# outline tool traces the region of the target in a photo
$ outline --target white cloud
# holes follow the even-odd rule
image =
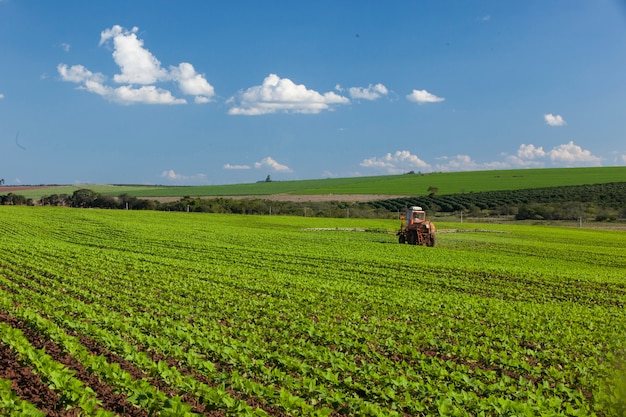
[[[206,174],[197,174],[188,176],[177,173],[173,170],[166,170],[162,172],[161,177],[167,179],[171,181],[181,182],[185,181],[202,182],[206,182],[207,178]]]
[[[367,88],[359,87],[352,87],[349,89],[349,93],[352,98],[356,99],[375,100],[379,98],[384,95],[388,95],[388,89],[382,84],[379,83],[375,85],[370,84]]]
[[[97,73],[93,73],[81,65],[76,65],[69,67],[64,64],[59,64],[57,68],[62,80],[81,84],[78,88],[94,93],[103,97],[110,101],[127,105],[140,103],[147,104],[184,104],[187,100],[175,98],[170,91],[152,86],[143,86],[136,88],[130,85],[126,85],[115,88],[105,85],[105,78],[103,74]]]
[[[621,155],[621,159],[623,163],[626,163],[626,154],[622,154],[624,155]]]
[[[565,120],[563,119],[561,115],[545,114],[544,119],[546,123],[547,124],[551,126],[562,126],[566,124]]]
[[[591,165],[598,166],[602,163],[600,158],[591,154],[590,150],[584,150],[579,146],[570,141],[569,143],[560,145],[552,149],[549,153],[549,157],[552,162],[559,163],[563,163],[567,166],[578,165]]]
[[[188,102],[184,99],[175,97],[169,90],[155,84],[171,82],[177,83],[182,93],[193,96],[196,103],[208,103],[215,94],[214,89],[202,74],[197,73],[192,64],[184,62],[176,66],[170,66],[169,70],[162,67],[160,61],[148,50],[143,45],[143,41],[137,37],[138,27],[128,30],[116,25],[101,32],[100,46],[112,40],[113,46],[113,59],[122,72],[113,76],[113,82],[124,85],[116,88],[111,86],[105,85],[106,77],[100,73],[93,73],[80,64],[69,67],[63,63],[57,67],[62,80],[82,84],[80,88],[102,96],[108,100],[122,104],[183,104]]]
[[[266,167],[278,172],[292,172],[292,169],[285,165],[279,163],[271,157],[267,157],[258,162],[254,163],[254,167],[258,169]]]
[[[437,158],[444,162],[436,164],[436,170],[445,172],[454,171],[472,171],[480,169],[480,165],[471,159],[470,155],[457,155],[453,157],[443,157]]]
[[[278,112],[315,114],[325,110],[332,110],[332,105],[349,103],[348,99],[333,92],[329,92],[322,94],[316,91],[307,89],[303,84],[298,85],[286,78],[281,79],[277,74],[269,74],[264,80],[262,85],[252,87],[239,94],[238,101],[234,96],[229,99],[230,103],[240,102],[229,110],[230,115],[256,115],[269,114]]]
[[[588,166],[597,166],[601,165],[601,158],[592,155],[590,151],[584,149],[570,141],[569,143],[556,146],[549,151],[545,151],[541,146],[538,147],[532,144],[522,144],[515,155],[505,156],[505,168],[515,168],[544,167],[548,163],[555,167]]]
[[[88,81],[96,82],[100,84],[104,82],[105,78],[103,74],[99,73],[94,73],[88,70],[82,65],[76,65],[69,67],[64,64],[60,64],[56,67],[63,80],[76,83],[84,83]]]
[[[555,167],[590,166],[601,166],[601,158],[592,155],[590,151],[584,149],[570,141],[569,143],[560,145],[547,152],[542,147],[531,144],[522,144],[514,155],[503,154],[502,160],[479,162],[475,161],[468,155],[461,154],[452,157],[444,156],[435,159],[439,162],[433,165],[422,160],[408,151],[397,151],[393,154],[389,153],[380,158],[376,157],[366,159],[360,163],[360,166],[392,174],[399,174],[410,170],[426,172],[438,171],[440,172],[461,171],[493,170],[544,167],[548,165]],[[622,161],[626,164],[626,155],[621,155]]]
[[[226,164],[222,167],[225,169],[230,170],[248,170],[252,168],[248,165],[238,165]]]
[[[71,45],[67,43],[61,43],[60,46],[65,52],[69,52],[71,48]]]
[[[441,97],[437,97],[436,95],[432,94],[425,90],[413,90],[412,93],[406,96],[407,100],[420,104],[429,103],[434,103],[444,101],[445,99]]]
[[[117,74],[113,76],[114,81],[118,83],[139,84],[146,85],[165,80],[169,78],[168,70],[163,69],[159,60],[148,50],[143,47],[143,40],[138,39],[136,35],[138,28],[134,26],[129,32],[118,25],[114,25],[111,29],[107,29],[101,32],[100,46],[112,39],[114,47],[113,56],[114,61],[121,68],[121,74]]]
[[[517,157],[524,159],[531,159],[542,158],[546,156],[546,154],[542,147],[536,147],[532,144],[522,144],[517,152]]]
[[[4,97],[4,94],[0,93],[0,99],[4,99],[5,95]]]
[[[571,141],[569,143],[556,146],[549,151],[544,151],[543,147],[537,147],[531,144],[522,144],[518,150],[515,156],[507,156],[505,160],[510,167],[543,167],[548,161],[553,166],[569,167],[574,166],[601,166],[601,158],[594,155],[588,150],[585,150]]]
[[[151,86],[143,86],[139,88],[134,88],[130,86],[124,86],[113,89],[106,89],[107,93],[106,96],[110,97],[112,100],[121,104],[133,104],[137,103],[152,104],[185,104],[186,100],[182,99],[178,99],[173,96],[170,91],[150,85]]]
[[[183,93],[195,96],[195,101],[198,103],[204,103],[209,101],[215,94],[213,86],[209,84],[202,74],[197,74],[192,64],[188,63],[182,63],[177,67],[172,67],[170,72],[174,80],[178,80],[179,87]]]
[[[436,159],[443,161],[435,165],[434,171],[444,172],[459,171],[467,171],[488,170],[505,169],[510,167],[508,163],[500,161],[487,162],[481,163],[475,161],[468,155],[459,154],[453,157],[448,157],[446,156],[438,158]]]
[[[423,161],[416,155],[411,154],[410,151],[403,150],[401,151],[396,151],[394,154],[388,153],[383,157],[374,157],[363,160],[360,164],[362,167],[375,169],[384,171],[391,174],[397,174],[413,170],[430,170],[430,165]]]

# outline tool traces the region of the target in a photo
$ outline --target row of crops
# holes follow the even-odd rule
[[[312,416],[540,415],[619,416],[625,412],[623,371],[626,354],[626,260],[624,232],[518,226],[437,224],[441,232],[436,249],[397,244],[393,233],[396,221],[93,210],[44,207],[0,207],[0,413],[17,415]]]
[[[547,204],[576,202],[581,203],[592,203],[601,207],[623,209],[623,204],[626,199],[626,182],[614,183],[528,189],[505,191],[495,191],[441,195],[435,195],[377,201],[368,203],[372,207],[395,211],[414,205],[418,205],[433,210],[445,212],[466,211],[474,207],[485,210],[493,210],[505,207],[518,207],[525,204]]]

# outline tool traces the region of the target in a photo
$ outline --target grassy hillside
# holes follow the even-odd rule
[[[21,195],[27,198],[39,199],[44,196],[55,194],[65,194],[70,195],[77,190],[87,188],[100,194],[107,195],[118,196],[125,193],[131,194],[137,191],[145,191],[162,188],[158,186],[126,185],[83,184],[77,185],[60,185],[40,187],[36,187],[25,189],[22,187],[14,187],[10,186],[0,187],[0,195],[4,195],[11,193]],[[168,189],[176,189],[176,187],[165,187]]]
[[[429,186],[439,188],[438,194],[527,189],[574,185],[583,185],[626,181],[626,167],[601,167],[593,168],[537,169],[463,172],[399,175],[292,181],[212,186],[186,187],[167,187],[130,190],[129,194],[139,197],[166,196],[208,196],[231,195],[267,195],[281,193],[304,194],[383,194],[406,195],[427,195]]]
[[[596,167],[586,168],[532,169],[416,174],[307,180],[206,186],[160,186],[122,185],[99,185],[89,184],[43,188],[14,191],[9,187],[0,188],[0,194],[11,192],[35,199],[52,194],[71,194],[77,189],[88,188],[101,194],[116,196],[125,193],[137,197],[227,196],[248,195],[267,195],[284,193],[297,194],[386,194],[412,196],[429,194],[428,187],[437,187],[439,195],[476,192],[529,189],[577,185],[600,184],[614,182],[626,182],[626,167]]]

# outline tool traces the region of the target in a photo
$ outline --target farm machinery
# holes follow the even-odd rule
[[[397,233],[398,239],[400,244],[407,243],[411,245],[418,245],[435,246],[436,240],[436,229],[434,224],[426,219],[426,213],[421,207],[413,206],[406,213],[406,215],[401,217],[401,224],[400,229]]]

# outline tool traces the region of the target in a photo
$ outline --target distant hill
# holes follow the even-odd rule
[[[288,194],[374,194],[397,195],[426,195],[430,193],[429,188],[434,187],[440,195],[474,192],[512,190],[578,185],[586,185],[619,182],[626,182],[626,167],[600,167],[594,168],[525,169],[517,170],[483,171],[393,175],[292,181],[265,182],[248,184],[184,187],[165,187],[130,190],[129,194],[138,197],[181,196],[220,196]]]
[[[0,187],[0,194],[11,192],[35,199],[46,195],[63,193],[70,194],[81,188],[87,188],[104,195],[117,196],[124,193],[136,197],[174,197],[245,196],[264,196],[278,194],[314,195],[319,194],[378,194],[404,196],[422,196],[434,193],[440,195],[545,188],[626,182],[626,167],[594,167],[590,168],[559,168],[430,173],[425,174],[417,173],[394,175],[290,181],[280,181],[225,185],[195,186],[94,185],[90,184],[23,189],[18,191],[19,187]]]

